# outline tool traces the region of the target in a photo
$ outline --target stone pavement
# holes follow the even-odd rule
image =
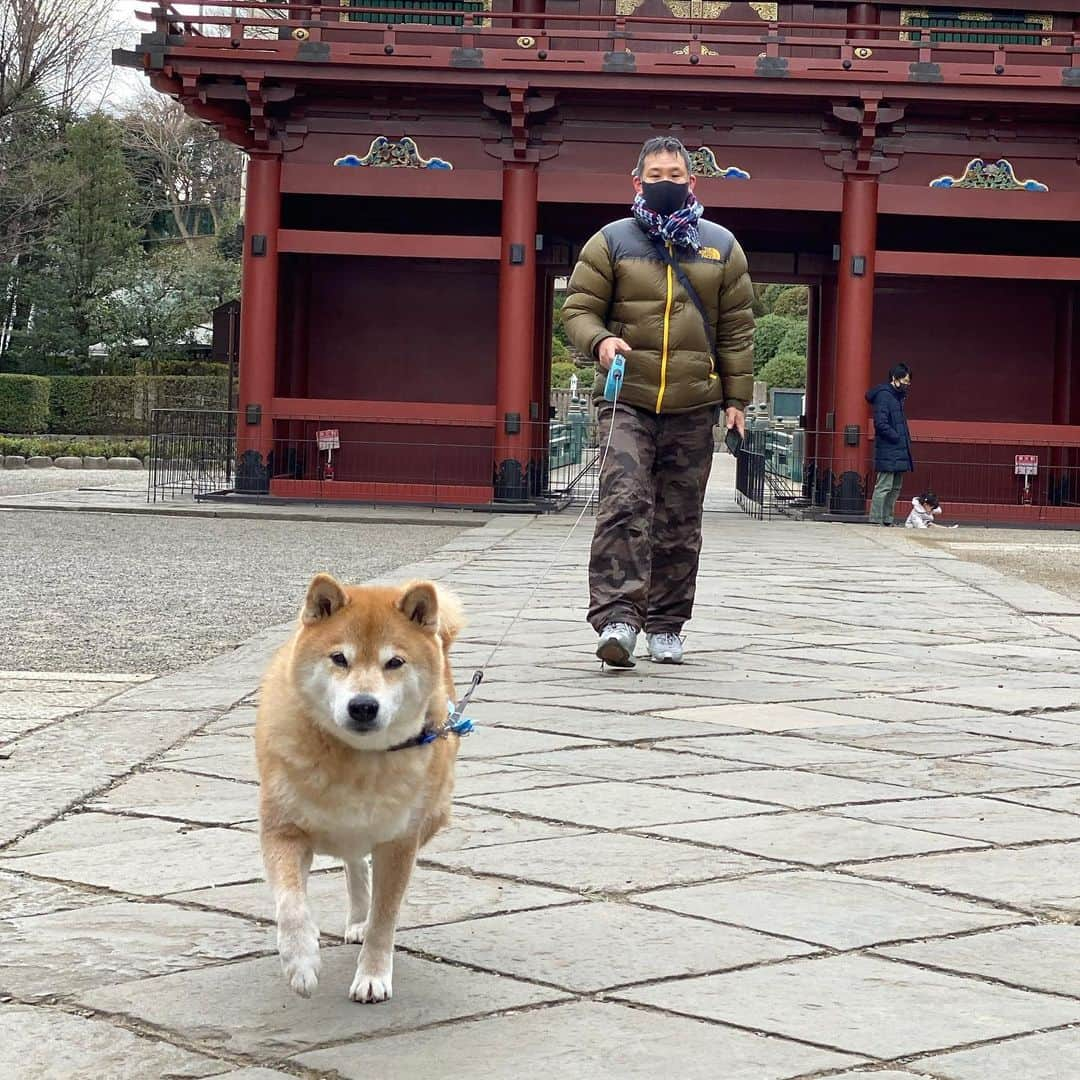
[[[270,897],[260,878],[251,733],[258,675],[287,628],[267,629],[227,656],[163,678],[134,684],[0,680],[0,1076],[7,1078],[350,1077],[378,1080],[656,1077],[767,1080],[836,1076],[882,1080],[1060,1080],[1080,1075],[1080,604],[954,558],[897,530],[749,521],[728,513],[709,520],[688,664],[602,673],[591,658],[592,634],[582,623],[587,520],[536,595],[530,592],[567,535],[570,518],[494,519],[399,574],[435,576],[459,591],[472,620],[455,662],[462,685],[528,599],[489,668],[474,714],[479,730],[462,745],[455,824],[425,851],[403,914],[392,1002],[362,1007],[346,999],[357,947],[341,943],[346,896],[340,870],[318,862],[310,886],[325,945],[322,981],[310,1001],[288,992],[273,952]]]

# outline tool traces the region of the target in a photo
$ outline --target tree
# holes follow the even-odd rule
[[[0,120],[17,111],[34,110],[45,107],[72,114],[83,104],[101,74],[110,68],[110,47],[118,31],[111,0],[3,0],[0,10]]]
[[[214,307],[239,295],[240,267],[209,250],[190,253],[183,245],[172,245],[148,257],[139,255],[129,261],[121,278],[121,285],[102,304],[102,341],[107,345],[114,368],[130,364],[136,352],[144,349],[151,373],[157,375],[161,362],[180,357],[199,326],[209,322]]]
[[[71,358],[70,370],[75,374],[89,370],[89,347],[99,341],[101,301],[115,290],[121,270],[136,253],[139,227],[137,192],[125,165],[116,122],[99,113],[66,128],[63,159],[55,166],[70,196],[52,216],[33,256],[33,265],[24,277],[24,293],[31,310],[25,328],[12,344],[20,346],[24,359],[40,364],[46,356],[64,355]]]
[[[557,362],[553,362],[551,366],[551,388],[569,388],[571,376],[577,373],[576,365],[570,362],[562,361]]]
[[[772,308],[773,313],[802,320],[807,319],[809,302],[808,295],[808,289],[804,286],[791,286],[785,288],[775,301]]]
[[[770,387],[799,388],[806,387],[807,358],[793,353],[783,352],[776,355],[765,364],[758,377]]]
[[[757,320],[754,335],[754,366],[756,374],[777,352],[781,342],[794,325],[793,321],[782,316],[771,314],[766,314]]]
[[[805,359],[807,355],[808,341],[808,326],[806,322],[792,320],[792,324],[782,337],[776,352],[800,355]]]
[[[134,172],[152,213],[152,231],[159,236],[178,237],[191,249],[201,237],[220,234],[238,221],[243,155],[237,147],[219,138],[211,126],[187,114],[179,103],[160,94],[148,91],[122,119],[125,146]]]

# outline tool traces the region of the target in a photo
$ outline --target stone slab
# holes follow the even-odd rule
[[[1080,745],[1080,724],[1053,716],[985,716],[979,715],[970,720],[955,718],[933,721],[934,727],[948,727],[954,730],[972,732],[1029,742],[1060,746],[1071,746]]]
[[[812,952],[811,947],[735,927],[719,927],[702,921],[656,911],[647,911],[621,903],[599,902],[550,908],[413,931],[399,935],[399,944],[429,956],[435,956],[525,979],[536,980],[578,993],[593,993],[616,986],[737,967]]]
[[[0,860],[19,859],[24,856],[45,854],[151,840],[157,840],[164,846],[174,837],[181,834],[183,825],[152,818],[129,818],[100,812],[86,811],[75,811],[36,831],[0,852]]]
[[[1052,924],[1033,926],[1018,926],[957,939],[921,942],[883,949],[885,954],[902,960],[965,974],[979,975],[1024,988],[1080,997],[1080,926]]]
[[[399,1077],[411,1080],[443,1080],[454,1075],[474,1080],[513,1080],[547,1076],[599,1080],[655,1080],[659,1076],[676,1076],[683,1080],[717,1080],[717,1063],[723,1062],[723,1080],[788,1080],[824,1069],[841,1066],[851,1058],[792,1042],[702,1023],[691,1019],[601,1002],[577,1002],[569,1004],[321,1050],[299,1057],[300,1063],[315,1069],[331,1069],[350,1080],[373,1080],[377,1077]]]
[[[899,784],[924,790],[952,794],[999,792],[1015,788],[1063,785],[1069,782],[1068,778],[1031,770],[1012,767],[1002,763],[988,763],[984,757],[959,760],[944,758],[910,758],[885,761],[831,764],[818,769],[831,775]]]
[[[1080,747],[1039,746],[1008,750],[982,755],[977,759],[996,765],[1001,765],[1043,773],[1053,776],[1059,776],[1074,782],[1080,780]]]
[[[53,882],[41,881],[0,870],[0,917],[10,919],[87,906],[91,904],[104,902],[107,898],[99,894],[74,888],[68,885]]]
[[[1014,923],[1023,917],[952,897],[936,896],[907,887],[826,872],[792,871],[651,892],[641,898],[644,904],[838,949],[853,949],[884,942],[951,934]]]
[[[437,834],[424,848],[425,853],[444,851],[457,851],[564,836],[578,835],[584,830],[562,825],[513,817],[488,810],[459,805],[454,808],[449,826]]]
[[[898,759],[896,755],[779,734],[750,734],[680,740],[676,743],[665,740],[655,744],[657,748],[678,751],[683,754],[704,755],[727,762],[729,768],[736,768],[741,761],[745,767],[766,765],[776,767],[820,767],[832,765],[887,765]]]
[[[1074,815],[1080,815],[1080,784],[1061,787],[1010,790],[996,794],[994,798],[1012,802],[1055,810]]]
[[[736,704],[705,706],[667,710],[656,714],[662,717],[717,724],[763,732],[778,732],[823,726],[832,723],[842,724],[847,722],[847,718],[830,718],[818,712],[788,704]]]
[[[572,894],[545,888],[494,879],[477,878],[428,866],[418,866],[413,873],[400,914],[399,928],[406,928],[444,924],[517,910],[575,902],[578,898]],[[174,894],[170,899],[241,914],[270,922],[274,920],[274,906],[269,885],[259,882]],[[308,897],[315,919],[324,934],[341,937],[345,924],[347,897],[344,875],[339,868],[309,876]]]
[[[774,808],[763,804],[702,794],[649,784],[613,781],[566,785],[553,790],[540,789],[471,797],[472,804],[558,821],[604,829],[629,828],[718,817],[733,817],[771,812]]]
[[[915,883],[957,894],[986,899],[1050,917],[1074,921],[1080,916],[1080,876],[1064,871],[1080,864],[1080,842],[1068,842],[1013,849],[1002,849],[888,860],[869,866],[853,867],[857,875]]]
[[[1008,686],[996,681],[993,685],[973,686],[942,690],[936,695],[940,701],[965,705],[971,708],[1001,713],[1026,713],[1036,710],[1074,709],[1080,707],[1080,687],[1024,687]]]
[[[191,740],[160,758],[155,764],[160,767],[252,783],[259,781],[255,760],[254,741],[219,733],[203,735]]]
[[[0,1028],[5,1033],[0,1042],[0,1075],[17,1080],[69,1080],[86,1077],[96,1080],[117,1080],[139,1077],[176,1079],[216,1076],[228,1069],[228,1063],[181,1049],[159,1040],[136,1035],[122,1027],[100,1019],[77,1016],[59,1010],[32,1006],[0,1004]]]
[[[703,777],[680,777],[663,781],[663,785],[739,799],[756,800],[793,809],[807,809],[909,798],[934,793],[891,784],[855,780],[807,771],[759,768],[755,770],[719,773]]]
[[[985,1039],[997,1039],[1050,1026],[1080,1021],[1080,1003],[924,970],[907,965],[856,955],[801,959],[741,971],[684,980],[677,985],[679,1012],[816,1043],[824,1040],[839,1050],[885,1059],[948,1048]],[[619,993],[620,998],[670,1009],[673,987],[665,985]]]
[[[576,776],[616,780],[628,780],[670,776],[703,774],[722,770],[726,767],[749,767],[739,765],[727,766],[722,762],[699,758],[691,754],[680,755],[664,753],[646,748],[601,746],[595,749],[566,750],[530,755],[528,759],[510,759],[517,764],[526,764],[533,769],[557,771],[569,779]]]
[[[254,821],[258,819],[258,788],[252,785],[209,776],[184,773],[168,770],[151,770],[137,774],[115,786],[107,793],[91,801],[88,805],[105,811],[156,815],[161,817],[210,824],[231,824]]]
[[[1029,1035],[1018,1039],[921,1059],[916,1066],[941,1080],[988,1080],[999,1077],[1011,1080],[1064,1080],[1068,1077],[1080,1076],[1080,1028],[1075,1028]]]
[[[709,821],[649,827],[651,833],[727,848],[762,857],[820,866],[860,860],[874,860],[902,854],[921,853],[981,845],[979,841],[952,838],[912,828],[897,828],[816,811],[797,811],[751,818]]]
[[[1004,845],[1054,839],[1080,839],[1080,817],[982,797],[970,796],[951,796],[844,808],[844,816],[960,837]]]
[[[41,876],[112,889],[118,892],[146,896],[155,896],[262,878],[262,866],[258,838],[249,832],[220,828],[191,829],[171,824],[172,833],[141,840],[56,851],[5,860],[9,869]]]
[[[462,741],[459,760],[481,760],[494,757],[516,757],[581,745],[596,745],[596,738],[573,735],[562,735],[506,726],[477,727],[472,737]]]
[[[776,863],[744,855],[706,850],[688,845],[619,834],[602,834],[603,842],[598,844],[596,833],[562,839],[551,839],[458,852],[438,853],[422,857],[428,862],[468,872],[494,875],[590,893],[623,893],[657,886],[734,876],[777,867]]]
[[[47,997],[61,991],[64,995],[104,985],[272,952],[276,945],[269,930],[221,913],[187,910],[168,905],[123,902],[94,904],[78,909],[0,921],[0,987],[21,998]]]
[[[348,992],[356,967],[357,945],[323,948],[319,986],[308,1000],[298,997],[286,986],[277,956],[125,983],[80,994],[77,1000],[93,1008],[124,1015],[161,1027],[208,1048],[264,1056],[298,1054],[320,1045],[382,1034],[409,1031],[418,1026],[493,1013],[560,999],[566,995],[507,978],[426,961],[398,952],[395,956],[393,1001],[380,1006],[361,1005],[349,1000]]]

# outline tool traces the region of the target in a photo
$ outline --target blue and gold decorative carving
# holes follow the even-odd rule
[[[335,166],[358,167],[380,167],[449,170],[453,169],[452,163],[438,157],[426,158],[421,157],[416,141],[409,137],[404,137],[398,140],[391,140],[384,136],[379,136],[373,140],[367,153],[362,157],[350,153],[333,161]]]
[[[975,158],[968,162],[961,176],[955,177],[946,175],[933,180],[929,183],[930,187],[947,188],[1001,190],[1022,190],[1036,192],[1047,192],[1050,188],[1045,184],[1034,179],[1018,180],[1011,162],[1003,158],[991,163],[979,158]]]
[[[692,173],[699,177],[718,178],[736,180],[747,180],[751,178],[749,172],[736,166],[719,167],[714,152],[708,147],[703,147],[689,151]]]

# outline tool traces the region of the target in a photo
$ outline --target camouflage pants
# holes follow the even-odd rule
[[[713,429],[719,411],[712,406],[687,413],[658,415],[620,404],[614,412],[614,431],[600,486],[599,506],[590,559],[590,606],[587,620],[598,631],[611,622],[625,622],[650,633],[679,632],[692,613],[701,542],[701,521],[704,496],[714,450]],[[600,447],[605,447],[613,417],[612,405],[603,404],[598,412]]]

